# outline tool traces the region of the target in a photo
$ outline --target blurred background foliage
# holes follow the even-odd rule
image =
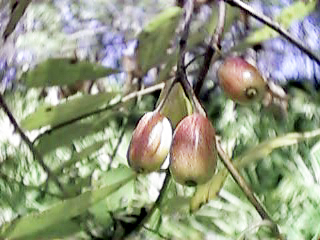
[[[68,192],[68,198],[65,197],[34,158],[13,128],[4,112],[0,111],[0,239],[51,239],[55,238],[88,239],[274,239],[268,221],[263,221],[232,178],[228,176],[217,196],[204,205],[201,199],[197,203],[202,207],[190,214],[190,200],[195,201],[194,188],[189,188],[170,182],[159,208],[144,222],[149,211],[156,200],[164,178],[164,173],[154,173],[147,175],[136,175],[128,168],[126,155],[132,132],[137,122],[144,112],[153,110],[159,97],[160,89],[137,99],[123,102],[121,96],[134,90],[134,83],[128,88],[128,75],[142,78],[146,87],[168,80],[171,70],[176,63],[175,57],[181,14],[178,10],[167,12],[175,1],[153,0],[145,1],[123,0],[119,1],[91,0],[74,1],[70,0],[33,0],[13,32],[6,40],[1,42],[0,55],[0,90],[14,115],[46,163]],[[281,85],[288,94],[288,108],[286,116],[280,116],[258,103],[248,106],[240,106],[225,97],[218,86],[216,72],[220,60],[213,64],[206,79],[200,98],[227,152],[234,159],[248,155],[261,143],[289,133],[315,132],[320,125],[320,99],[317,91],[320,79],[320,66],[297,48],[280,37],[269,35],[264,39],[260,31],[270,31],[255,20],[249,18],[251,28],[249,32],[245,31],[238,11],[228,5],[228,26],[223,36],[222,50],[225,55],[232,51],[244,55],[253,44],[260,43],[260,48],[255,53],[258,68],[267,79]],[[240,167],[240,171],[276,223],[286,239],[320,239],[320,146],[319,137],[302,139],[298,144],[281,144],[258,158],[252,158]],[[271,17],[282,16],[281,20],[293,35],[301,40],[315,52],[320,53],[320,15],[319,4],[314,0],[305,2],[286,0],[254,0],[249,3],[256,9]],[[204,5],[197,9],[192,25],[187,60],[196,59],[188,67],[188,76],[195,82],[208,34],[215,23],[215,6]],[[0,30],[3,34],[10,17],[10,3],[0,0]],[[144,65],[142,72],[136,71],[135,61],[130,60],[135,47],[139,54],[139,63]],[[161,22],[147,25],[158,13],[166,11]],[[291,12],[283,14],[283,9],[291,8]],[[126,55],[129,64],[121,64]],[[296,14],[297,5],[302,13]],[[263,147],[257,150],[263,152],[267,147]],[[219,172],[224,167],[219,163]],[[167,45],[171,50],[166,52]]]

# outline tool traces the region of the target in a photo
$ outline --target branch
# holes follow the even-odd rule
[[[186,13],[183,31],[182,34],[179,44],[180,49],[179,50],[179,56],[177,65],[176,80],[181,83],[182,86],[186,94],[191,101],[193,106],[194,110],[205,116],[206,114],[200,103],[195,95],[191,86],[187,78],[186,70],[185,65],[185,57],[188,37],[189,35],[189,31],[192,18],[192,14],[194,10],[194,0],[189,0],[187,4],[186,5]]]
[[[211,38],[204,57],[204,61],[200,70],[197,82],[195,88],[194,87],[195,95],[198,96],[210,67],[214,53],[215,53],[216,50],[216,55],[214,56],[218,57],[220,48],[221,37],[224,30],[226,11],[226,6],[224,1],[222,0],[218,0],[218,20],[216,28]]]
[[[160,84],[155,85],[142,90],[133,92],[125,96],[116,102],[108,105],[106,107],[89,112],[72,119],[69,120],[54,126],[40,134],[34,139],[34,142],[44,135],[61,128],[81,120],[89,117],[103,112],[111,109],[115,107],[119,106],[124,103],[139,96],[142,96],[161,89],[164,87],[164,83],[160,83]]]
[[[128,125],[128,118],[123,118],[122,125],[122,129],[116,145],[114,149],[110,158],[110,161],[108,165],[108,170],[111,169],[112,163],[118,151],[120,145],[124,136],[126,129]]]
[[[139,232],[149,220],[152,216],[154,212],[158,209],[159,209],[169,185],[171,178],[171,176],[168,169],[166,172],[166,175],[163,184],[161,188],[158,196],[155,202],[151,208],[148,213],[140,222],[132,232]]]
[[[271,218],[262,206],[254,195],[252,191],[238,171],[222,148],[220,142],[216,141],[217,148],[219,155],[221,158],[223,163],[228,170],[231,174],[233,178],[240,187],[245,194],[248,199],[252,204],[255,208],[263,220],[267,220],[273,223],[273,224],[272,228],[271,228],[275,235],[281,239],[279,231],[277,225],[273,222]]]
[[[312,52],[309,48],[305,46],[303,42],[298,39],[294,37],[285,29],[278,23],[274,21],[270,18],[258,12],[248,5],[240,0],[223,0],[225,1],[231,5],[237,6],[239,8],[243,10],[256,19],[260,21],[268,26],[277,32],[286,39],[290,42],[296,46],[306,54],[312,59],[315,60],[320,66],[320,56]]]
[[[59,188],[66,198],[67,194],[67,193],[62,185],[58,179],[53,173],[50,169],[45,163],[41,155],[33,145],[32,143],[19,126],[17,122],[8,107],[1,93],[0,94],[0,106],[1,106],[8,117],[10,121],[13,125],[16,132],[17,131],[18,132],[22,139],[27,145],[31,151],[34,157],[42,167],[47,174],[49,179],[51,178]]]

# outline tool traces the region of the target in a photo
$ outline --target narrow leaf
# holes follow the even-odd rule
[[[59,147],[66,146],[68,147],[71,146],[72,142],[82,137],[88,136],[93,134],[104,129],[105,127],[109,126],[109,122],[113,119],[112,118],[117,116],[122,113],[116,112],[108,112],[100,116],[94,117],[94,118],[84,122],[76,122],[72,124],[62,127],[51,132],[48,132],[40,137],[37,141],[37,145],[36,146],[39,152],[44,155],[54,150]]]
[[[85,114],[91,112],[100,108],[107,104],[116,94],[114,93],[101,93],[94,95],[84,95],[54,106],[42,106],[38,108],[35,112],[27,116],[21,123],[22,128],[27,130],[31,130],[43,127],[48,125],[52,127],[76,118]]]
[[[138,64],[143,75],[150,69],[155,66],[160,64],[162,61],[166,59],[167,54],[167,50],[173,37],[183,11],[178,7],[171,7],[153,18],[149,23],[138,36],[138,46],[136,52]]]
[[[117,181],[111,184],[107,183],[105,186],[98,189],[94,189],[83,193],[76,197],[62,201],[61,201],[50,208],[42,212],[38,213],[32,213],[17,219],[10,223],[5,224],[2,230],[4,230],[4,234],[0,237],[12,239],[23,238],[29,235],[34,234],[44,229],[60,222],[66,221],[74,217],[78,216],[87,210],[88,208],[102,200],[123,186],[131,180],[132,180],[135,175],[132,171],[128,173],[124,168],[120,168],[113,171],[119,172],[121,173],[117,174],[123,177]]]
[[[309,15],[316,7],[317,1],[313,0],[307,2],[299,1],[294,2],[293,4],[283,9],[281,13],[274,20],[279,23],[283,28],[288,29],[293,22],[297,20],[300,20]],[[235,50],[244,49],[267,40],[278,36],[279,34],[268,26],[265,26],[253,32],[241,43],[235,46]]]
[[[234,159],[234,163],[237,168],[240,169],[254,162],[264,158],[270,154],[274,149],[282,147],[296,144],[307,139],[320,136],[320,129],[317,129],[309,132],[299,133],[290,133],[283,136],[278,137],[268,140],[257,145],[238,157]],[[196,191],[190,202],[190,207],[191,211],[195,211],[199,209],[202,205],[215,198],[218,194],[223,185],[228,174],[228,172],[226,169],[222,169],[207,183],[201,186],[197,187]]]
[[[59,166],[58,168],[54,169],[54,173],[57,174],[61,173],[62,171],[69,167],[73,165],[77,162],[83,159],[88,157],[99,150],[106,142],[106,140],[102,140],[102,141],[95,142],[95,143],[72,155],[72,157],[68,160]]]
[[[71,58],[50,58],[45,61],[38,64],[35,68],[24,74],[22,78],[26,80],[26,85],[29,87],[37,87],[58,86],[69,85],[86,80],[95,80],[119,72],[118,70],[104,67],[104,66],[86,61],[79,61],[75,59]]]
[[[180,83],[176,83],[173,87],[162,109],[161,108],[161,113],[170,119],[170,120],[174,129],[178,123],[186,116],[192,113],[192,107],[190,102],[185,94],[183,89]],[[159,104],[167,94],[169,90],[172,83],[172,81],[166,81],[165,87],[162,91],[159,98],[158,103]]]

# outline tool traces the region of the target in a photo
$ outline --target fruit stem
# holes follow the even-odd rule
[[[282,239],[276,223],[274,223],[270,216],[268,214],[258,200],[254,195],[252,191],[244,179],[234,165],[221,146],[220,142],[217,139],[216,144],[219,155],[222,160],[223,163],[228,170],[231,174],[233,178],[240,187],[245,194],[248,199],[252,204],[255,208],[263,220],[267,220],[273,223],[271,228],[273,232],[277,237],[278,239]]]
[[[223,33],[224,29],[226,12],[226,5],[224,1],[223,0],[219,0],[218,3],[218,21],[214,32],[212,35],[206,51],[204,56],[204,60],[202,65],[201,66],[196,84],[194,90],[196,96],[198,96],[210,67],[212,61],[213,61],[217,60],[220,55],[220,47],[221,37]]]
[[[189,99],[192,103],[193,110],[198,113],[204,116],[206,116],[206,114],[200,103],[195,95],[191,86],[187,78],[186,70],[185,65],[185,58],[187,43],[192,16],[194,9],[194,0],[189,0],[185,6],[186,6],[186,12],[185,17],[184,26],[179,44],[180,49],[179,50],[179,56],[177,65],[176,80],[176,81],[180,82],[185,92]]]

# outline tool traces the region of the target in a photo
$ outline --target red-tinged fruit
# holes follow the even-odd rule
[[[210,121],[205,117],[197,113],[196,113],[184,118],[178,125],[175,131],[170,151],[170,171],[175,181],[183,185],[194,186],[205,183],[211,179],[215,172],[217,160],[216,144],[215,139],[215,131]]]
[[[225,59],[224,63],[220,66],[218,70],[218,74],[220,86],[225,93],[229,97],[233,100],[241,104],[246,104],[260,100],[264,97],[267,87],[266,83],[261,75],[257,69],[242,58],[238,57],[230,57]]]
[[[128,149],[127,156],[128,164],[136,171],[140,173],[148,173],[154,171],[159,170],[161,166],[166,158],[169,152],[172,140],[172,129],[170,121],[168,119],[158,112],[148,112],[139,120],[138,124],[135,129]]]

